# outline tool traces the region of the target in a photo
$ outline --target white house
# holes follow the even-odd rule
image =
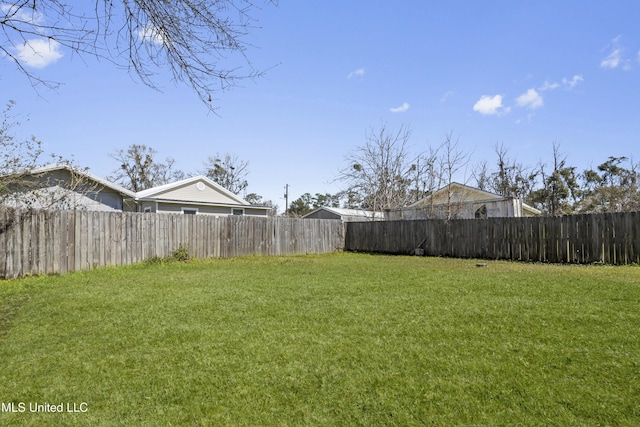
[[[197,176],[176,182],[155,187],[135,193],[133,198],[126,200],[127,206],[138,212],[163,213],[200,214],[217,215],[234,215],[267,216],[271,208],[269,207],[254,206],[221,186],[205,176]]]
[[[411,219],[443,218],[462,219],[480,219],[492,217],[528,217],[541,215],[540,211],[528,205],[521,200],[513,197],[505,197],[455,182],[453,182],[410,206],[403,208],[386,210],[385,216],[388,220]]]

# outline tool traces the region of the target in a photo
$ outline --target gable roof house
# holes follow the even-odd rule
[[[189,214],[230,215],[267,216],[271,208],[251,205],[246,201],[205,176],[198,176],[155,187],[135,193],[134,197],[127,200],[127,206],[132,207],[133,211],[140,212]]]
[[[515,197],[506,197],[455,182],[453,182],[419,201],[404,208],[386,210],[385,215],[388,220],[411,219],[424,219],[433,218],[444,219],[448,218],[457,219],[481,219],[493,217],[528,217],[541,215],[541,211],[532,207]]]
[[[22,208],[104,211],[121,211],[126,208],[124,200],[136,196],[133,192],[119,185],[96,176],[88,172],[66,164],[60,163],[34,168],[6,180],[5,194],[2,201],[3,206]]]
[[[380,212],[376,212],[357,209],[351,209],[328,207],[324,206],[316,209],[302,216],[302,218],[309,219],[338,219],[344,222],[357,221],[384,220],[384,215]]]
[[[74,167],[64,164],[53,164],[30,170],[0,182],[0,188],[5,195],[0,194],[0,204],[16,208],[55,209],[101,211],[148,212],[166,213],[267,216],[271,208],[251,205],[246,201],[204,176],[198,176],[172,183],[155,187],[136,193],[121,186]]]

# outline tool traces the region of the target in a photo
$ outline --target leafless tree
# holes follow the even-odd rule
[[[439,177],[441,185],[446,189],[446,199],[444,216],[446,220],[450,220],[456,217],[463,201],[466,195],[460,194],[454,194],[451,184],[454,182],[454,178],[458,176],[461,170],[467,166],[470,159],[470,155],[465,153],[460,149],[458,140],[453,140],[453,131],[446,132],[443,142],[439,149],[440,154],[439,159]]]
[[[486,160],[484,160],[474,166],[471,173],[472,178],[475,182],[475,187],[483,191],[491,191],[491,174],[489,170],[488,164]]]
[[[69,163],[60,163],[33,169],[27,173],[21,175],[21,181],[13,186],[14,190],[5,201],[6,205],[24,209],[81,210],[98,209],[102,205],[97,200],[97,191],[100,185],[96,182],[89,179],[86,174],[87,170],[80,168]]]
[[[235,155],[228,153],[222,154],[216,153],[215,156],[209,156],[203,164],[205,169],[199,172],[231,192],[238,195],[244,194],[248,185],[247,177],[249,173],[248,169],[249,163],[241,160]]]
[[[568,166],[567,156],[561,152],[559,143],[553,142],[553,164],[550,172],[545,171],[546,165],[542,164],[539,168],[542,187],[532,192],[530,198],[533,204],[542,211],[545,215],[557,216],[574,213],[574,207],[579,197],[580,190],[576,171],[576,167]]]
[[[85,170],[73,165],[73,161],[64,159],[57,155],[44,153],[41,142],[33,136],[23,139],[16,137],[16,129],[22,124],[11,111],[15,104],[10,100],[2,113],[2,120],[0,124],[0,205],[4,208],[9,207],[34,208],[77,209],[76,202],[78,198],[93,191],[92,184],[85,179]],[[43,167],[51,164],[65,166],[67,172],[63,172],[63,176],[56,176],[44,171]]]
[[[42,143],[33,136],[27,139],[22,140],[18,140],[15,134],[15,130],[20,124],[11,111],[16,103],[10,100],[3,112],[0,128],[0,166],[2,178],[0,181],[0,198],[4,199],[9,197],[16,185],[23,182],[25,176],[29,174],[29,171],[41,164],[43,154]]]
[[[411,169],[411,179],[416,188],[411,190],[409,203],[413,203],[418,201],[437,190],[441,184],[441,180],[440,163],[438,159],[439,153],[437,148],[429,146],[427,151],[419,154],[415,161],[416,167]]]
[[[509,157],[508,150],[502,143],[496,143],[494,148],[497,158],[497,171],[491,173],[489,183],[490,191],[505,197],[515,197],[525,201],[534,189],[539,171],[524,166]]]
[[[384,125],[377,129],[370,129],[365,136],[365,144],[358,147],[348,154],[345,159],[347,166],[340,170],[337,180],[347,183],[348,188],[346,192],[351,195],[359,195],[359,207],[375,211],[401,207],[420,199],[431,186],[432,172],[436,164],[433,156],[421,154],[415,155],[410,152],[408,143],[411,135],[410,128],[403,126],[395,133]]]
[[[252,0],[124,0],[120,1],[102,0],[83,2],[60,0],[6,0],[0,3],[0,56],[11,60],[18,69],[27,76],[33,85],[56,86],[55,82],[44,80],[31,71],[22,54],[26,51],[38,55],[44,49],[54,50],[63,48],[81,56],[88,55],[107,59],[135,73],[146,85],[158,89],[153,77],[160,68],[169,68],[174,80],[189,84],[201,99],[213,110],[212,97],[220,90],[235,84],[240,80],[260,76],[262,72],[254,68],[246,55],[249,44],[244,39],[257,24],[253,14],[258,7]]]
[[[143,144],[133,144],[126,149],[119,149],[110,154],[111,158],[117,161],[119,165],[107,179],[117,183],[130,190],[136,192],[175,181],[185,178],[185,174],[180,170],[174,169],[175,160],[169,157],[163,162],[156,160],[157,154],[156,150]]]

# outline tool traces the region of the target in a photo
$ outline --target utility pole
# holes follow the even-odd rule
[[[288,206],[289,188],[289,184],[286,184],[285,187],[285,195],[284,193],[285,201],[285,216],[287,216],[288,212]]]

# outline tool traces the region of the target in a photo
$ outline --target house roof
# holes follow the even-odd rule
[[[83,169],[76,168],[65,163],[56,163],[34,168],[28,172],[32,175],[42,174],[59,170],[66,170],[73,173],[81,175],[99,184],[129,197],[135,197],[135,193],[117,184],[97,176]]]
[[[219,192],[230,198],[238,204],[241,205],[248,205],[249,203],[205,176],[201,175],[166,184],[140,191],[136,193],[136,199],[163,198],[161,197],[163,193],[180,188],[199,181],[205,183]]]
[[[444,194],[450,188],[455,191],[456,190],[467,192],[468,195],[473,194],[471,201],[476,202],[486,201],[507,200],[513,198],[503,196],[463,184],[456,182],[452,182],[452,183],[439,189],[422,199],[408,206],[411,207],[416,207],[424,205]],[[540,215],[541,211],[523,202],[522,203],[522,209],[525,210],[534,215]]]
[[[413,207],[422,205],[428,202],[433,198],[436,198],[441,195],[445,193],[449,188],[453,189],[457,189],[473,193],[481,198],[473,198],[478,201],[485,200],[506,199],[505,197],[500,195],[489,192],[482,190],[456,182],[452,182],[452,183],[441,188],[435,191],[431,194],[416,202],[408,206]]]
[[[542,214],[542,211],[539,210],[523,202],[522,203],[522,209],[527,211],[534,216],[537,216]]]
[[[147,200],[146,201],[152,200],[168,202],[183,203],[206,205],[227,206],[232,207],[236,206],[251,207],[257,209],[272,209],[268,207],[255,206],[203,175],[200,175],[179,181],[155,187],[135,193],[135,201]],[[202,189],[208,187],[220,194],[227,200],[222,201],[186,199],[182,197],[176,197],[176,192],[193,184],[199,185],[201,183],[205,185]]]
[[[305,218],[315,213],[322,210],[335,214],[342,217],[345,216],[354,217],[373,218],[377,218],[382,219],[384,216],[382,212],[378,212],[356,209],[351,209],[330,207],[322,206],[308,213],[301,218]]]
[[[250,207],[253,209],[261,209],[270,210],[270,207],[256,206],[250,204],[245,200],[206,177],[201,175],[175,182],[150,188],[136,193],[117,184],[92,174],[86,170],[76,168],[65,163],[56,163],[35,168],[27,172],[31,175],[37,175],[62,170],[66,170],[70,172],[78,174],[100,185],[111,189],[121,194],[126,198],[137,201],[144,200],[151,200],[162,201],[170,203],[181,203],[193,205],[211,205],[229,207]],[[171,191],[199,182],[201,182],[223,196],[224,201],[216,201],[190,200],[182,198],[170,197],[176,195]]]

